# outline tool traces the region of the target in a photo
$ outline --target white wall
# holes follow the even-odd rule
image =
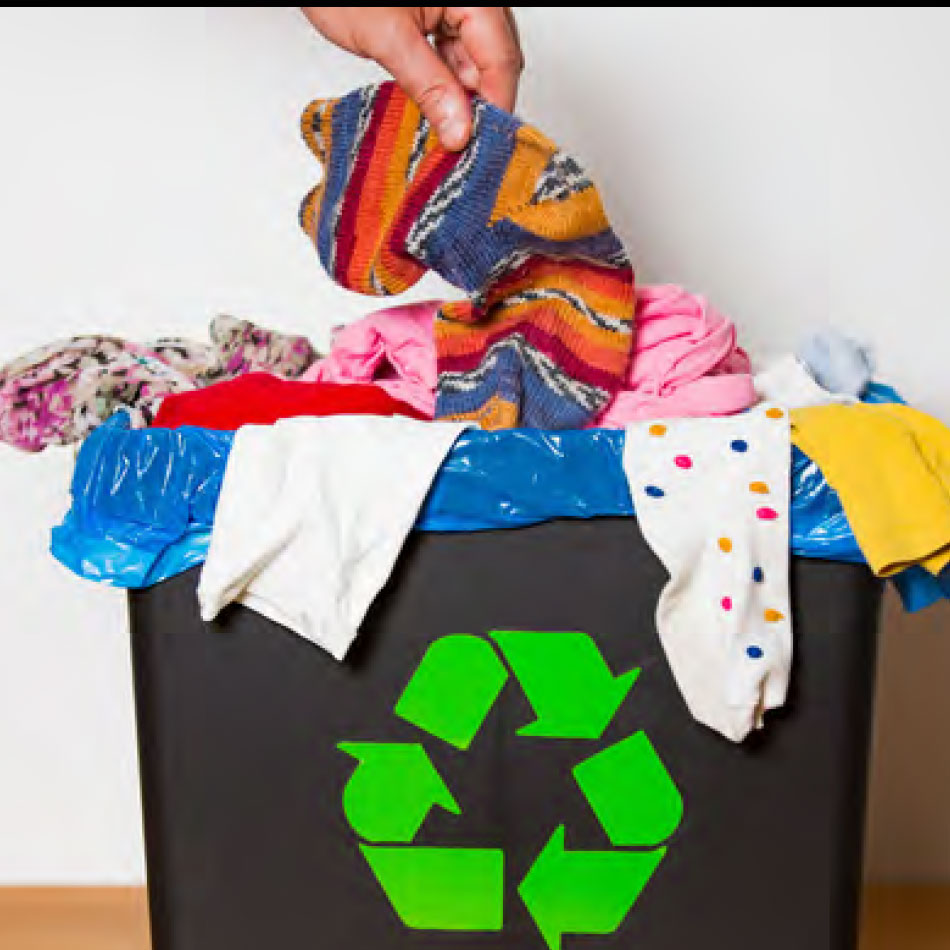
[[[644,280],[673,280],[704,292],[739,322],[745,341],[756,350],[790,348],[809,327],[832,321],[871,340],[878,350],[882,372],[918,404],[950,420],[949,333],[942,279],[950,248],[950,116],[948,112],[950,15],[947,11],[696,10],[584,8],[521,8],[520,18],[528,62],[520,111],[582,157],[595,174]],[[13,9],[0,10],[0,314],[0,361],[47,340],[95,328],[141,339],[159,332],[203,336],[208,318],[222,310],[305,332],[324,344],[329,326],[368,307],[328,285],[294,219],[299,199],[318,175],[296,132],[299,111],[311,96],[340,93],[376,75],[374,69],[322,44],[293,8]],[[127,882],[143,876],[124,598],[67,576],[45,553],[48,531],[63,509],[71,459],[68,450],[31,458],[2,448],[0,474],[0,882]],[[950,610],[908,620],[890,611],[881,691],[870,853],[872,874],[950,878],[950,690]]]

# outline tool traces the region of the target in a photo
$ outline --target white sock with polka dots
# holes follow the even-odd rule
[[[754,729],[763,727],[764,711],[784,705],[792,655],[789,589],[789,522],[790,439],[787,412],[764,404],[742,414],[723,418],[689,418],[630,425],[626,431],[624,465],[642,533],[671,576],[661,594],[656,615],[657,630],[675,679],[694,718],[738,743]]]

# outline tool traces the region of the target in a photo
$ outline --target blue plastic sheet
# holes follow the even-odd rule
[[[873,381],[866,386],[861,396],[861,401],[867,403],[873,404],[878,403],[894,403],[906,405],[906,402],[894,388],[889,385],[879,382]]]
[[[635,515],[634,508],[622,463],[624,431],[602,429],[548,432],[525,429],[489,433],[474,431],[462,435],[443,464],[418,521],[416,529],[438,531],[470,531],[524,526],[555,518],[581,518]],[[864,562],[836,492],[829,487],[817,465],[796,447],[792,447],[791,552],[804,556],[858,562]]]
[[[178,430],[160,429],[130,430],[128,416],[121,411],[87,437],[79,453],[71,487],[72,505],[61,525],[53,529],[51,549],[55,557],[73,572],[87,579],[129,588],[150,586],[204,561],[221,485],[234,434],[194,428]]]
[[[489,432],[474,430],[463,433],[442,465],[417,522],[417,530],[457,532],[519,527],[557,518],[587,518],[603,516],[632,516],[634,512],[628,484],[622,469],[624,431],[603,429],[544,431],[533,429],[514,429]]]
[[[204,561],[233,434],[196,428],[131,430],[123,413],[88,436],[79,454],[72,484],[73,506],[52,537],[52,553],[66,566],[85,578],[129,588],[149,586]],[[624,433],[616,429],[548,432],[524,429],[493,432],[471,430],[461,435],[439,473],[417,521],[417,531],[472,531],[518,527],[552,519],[634,515],[634,510],[622,464]],[[854,561],[863,560],[836,493],[827,484],[817,466],[800,451],[792,449],[791,546],[793,553],[809,557]]]

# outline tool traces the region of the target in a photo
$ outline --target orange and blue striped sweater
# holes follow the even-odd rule
[[[577,162],[534,128],[476,97],[470,145],[458,153],[445,150],[413,102],[392,81],[355,91],[340,99],[314,101],[302,115],[303,137],[325,167],[324,179],[304,200],[300,217],[328,274],[343,287],[369,295],[395,295],[414,285],[428,268],[469,294],[467,301],[443,303],[435,324],[438,382],[436,418],[472,419],[488,430],[520,426],[555,429],[580,427],[597,415],[621,385],[631,352],[634,304],[634,276],[624,247],[609,225],[596,188]]]

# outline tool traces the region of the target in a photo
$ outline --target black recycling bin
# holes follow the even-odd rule
[[[853,950],[856,942],[880,585],[863,566],[792,559],[796,655],[789,703],[740,747],[693,722],[675,685],[656,634],[653,612],[666,574],[644,542],[634,519],[553,522],[519,530],[466,534],[414,534],[345,664],[246,608],[233,607],[212,625],[198,618],[195,571],[131,595],[130,604],[153,950],[602,950]]]

